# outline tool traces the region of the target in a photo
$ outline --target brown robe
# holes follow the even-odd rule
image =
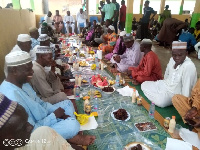
[[[179,20],[172,18],[168,18],[166,19],[165,20],[161,29],[159,33],[157,38],[158,38],[159,41],[169,43],[167,44],[171,44],[175,39],[176,41],[176,36],[179,31],[184,28],[188,26],[185,24],[186,23]]]

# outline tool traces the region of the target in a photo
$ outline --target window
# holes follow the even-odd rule
[[[186,14],[188,11],[191,15],[194,10],[196,0],[184,0],[183,12],[184,10]]]
[[[171,14],[179,14],[180,8],[180,4],[181,4],[180,0],[166,0],[165,5],[169,5],[169,10],[171,10]]]
[[[160,10],[160,6],[161,0],[151,0],[149,4],[149,7],[151,7],[155,10],[153,11],[157,11],[158,14]]]
[[[140,0],[134,0],[133,7],[133,14],[139,14],[140,12]]]

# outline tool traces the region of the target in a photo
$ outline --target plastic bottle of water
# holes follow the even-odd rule
[[[154,118],[155,106],[156,105],[152,102],[150,106],[149,112],[149,116],[152,120]]]
[[[120,78],[118,73],[116,76],[115,85],[118,86],[119,86],[119,84]]]
[[[76,85],[75,92],[75,100],[80,100],[80,88],[77,86]]]
[[[98,99],[95,95],[94,104],[94,112],[97,112],[98,110]]]
[[[96,71],[99,72],[99,65],[98,56],[96,54],[95,61],[96,67]]]
[[[77,58],[79,58],[80,54],[79,49],[77,52]]]

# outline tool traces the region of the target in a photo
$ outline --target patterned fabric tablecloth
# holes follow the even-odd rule
[[[106,94],[99,89],[92,87],[88,87],[84,88],[83,87],[81,92],[86,92],[92,89],[98,90],[102,93],[102,97],[98,99],[99,109],[104,109],[104,122],[101,126],[94,130],[84,131],[84,134],[96,135],[96,139],[94,144],[88,147],[89,150],[122,150],[128,143],[133,142],[142,142],[146,144],[154,150],[161,149],[165,149],[166,142],[168,137],[170,137],[160,125],[156,120],[149,118],[148,113],[144,107],[135,105],[131,103],[131,97],[123,97],[116,91],[111,95]],[[110,115],[113,110],[120,109],[118,108],[122,108],[130,113],[130,120],[126,121],[115,121]],[[141,122],[146,122],[151,121],[157,128],[157,130],[146,132],[139,132],[133,124]],[[84,113],[83,108],[83,100],[79,100],[81,101],[76,101],[79,113]],[[105,76],[105,75],[110,79],[114,77],[104,70],[101,74]],[[94,103],[91,99],[91,102],[92,107]],[[98,120],[98,116],[96,119]]]

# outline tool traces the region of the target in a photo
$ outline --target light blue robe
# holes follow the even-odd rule
[[[80,125],[78,121],[76,119],[73,113],[74,113],[74,108],[72,103],[70,100],[66,100],[53,105],[47,102],[42,101],[36,94],[34,90],[32,88],[29,83],[24,84],[22,88],[22,89],[11,83],[6,81],[2,81],[4,82],[0,85],[0,92],[10,99],[14,101],[17,101],[19,104],[23,106],[28,114],[28,122],[33,125],[35,129],[41,126],[48,126],[52,128],[58,133],[66,139],[70,139],[77,135],[80,129]],[[54,113],[53,112],[59,107],[63,108],[65,110],[65,114],[71,116],[64,120],[65,119],[56,119],[56,117]]]

